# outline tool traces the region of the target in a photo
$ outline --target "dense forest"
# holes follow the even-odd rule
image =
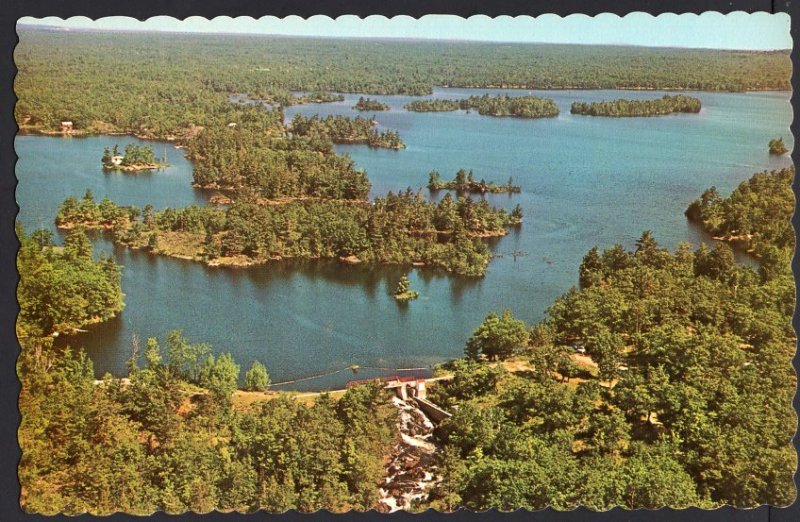
[[[246,109],[237,126],[218,125],[206,128],[188,145],[187,155],[193,162],[193,178],[196,186],[205,188],[246,189],[251,193],[267,199],[296,198],[308,197],[338,199],[365,199],[371,188],[366,174],[356,168],[351,158],[333,153],[331,139],[326,135],[302,135],[299,130],[291,137],[285,136],[281,125],[276,123],[265,132],[263,119],[270,120],[274,113],[260,108]],[[253,111],[269,116],[259,116],[252,122],[243,120],[251,115]]]
[[[64,240],[64,246],[55,246],[52,233],[41,229],[27,235],[21,225],[17,225],[17,234],[20,244],[17,262],[20,280],[17,292],[17,299],[20,309],[17,322],[17,333],[19,338],[42,337],[74,332],[89,324],[109,319],[121,311],[124,307],[123,294],[120,287],[121,269],[110,257],[101,256],[95,261],[92,244],[83,229],[77,228],[69,231]]]
[[[331,115],[324,118],[317,116],[307,117],[297,114],[291,121],[289,128],[292,133],[301,136],[307,137],[312,140],[328,139],[334,143],[347,144],[365,144],[373,148],[403,149],[405,145],[396,131],[390,131],[378,132],[375,128],[378,122],[373,118],[367,119],[359,116],[352,118],[339,115]]]
[[[84,354],[70,350],[54,351],[46,339],[24,339],[18,366],[22,387],[18,404],[23,413],[18,437],[23,452],[19,467],[22,507],[26,512],[79,514],[85,512],[105,515],[118,511],[143,515],[163,510],[167,513],[264,510],[280,513],[292,508],[309,513],[323,508],[336,512],[371,509],[378,497],[377,484],[384,475],[382,459],[393,443],[396,412],[378,387],[362,386],[349,391],[337,401],[321,394],[310,405],[283,395],[250,408],[237,407],[233,400],[240,369],[229,354],[212,355],[210,345],[189,343],[177,330],[161,341],[151,337],[141,348],[135,340],[126,380],[106,378],[96,383],[92,363]]]
[[[386,104],[374,99],[366,98],[362,96],[353,108],[360,111],[385,111],[389,110],[389,106]]]
[[[335,39],[321,45],[319,39],[256,36],[86,32],[37,30],[18,26],[19,42],[14,57],[19,72],[14,81],[19,101],[14,112],[21,129],[57,131],[61,121],[73,121],[76,132],[124,131],[147,137],[190,136],[195,127],[228,122],[233,107],[227,95],[243,93],[255,99],[292,100],[292,91],[430,95],[434,86],[489,88],[517,87],[527,89],[672,89],[729,91],[790,89],[791,64],[788,51],[760,52],[629,47]],[[114,71],[114,82],[108,82],[108,71]]]
[[[488,193],[519,193],[522,189],[518,186],[513,184],[513,179],[510,177],[507,183],[502,185],[492,182],[486,182],[483,178],[479,181],[474,181],[474,173],[471,168],[468,172],[463,169],[459,169],[456,174],[454,179],[450,181],[443,181],[438,171],[434,170],[429,173],[428,189],[433,191],[444,190],[453,190],[458,192],[467,193],[483,194]]]
[[[483,276],[492,255],[482,238],[505,235],[506,227],[520,225],[522,217],[520,208],[511,214],[502,209],[494,209],[485,201],[475,202],[468,198],[453,199],[448,194],[437,205],[410,190],[396,195],[392,193],[372,201],[313,200],[293,201],[282,204],[261,204],[252,198],[238,198],[226,210],[193,206],[180,209],[122,208],[107,200],[97,203],[88,199],[67,198],[59,208],[55,223],[62,228],[82,227],[112,230],[116,242],[166,255],[198,260],[214,265],[247,265],[285,258],[341,258],[351,262],[406,264],[416,263],[467,276]]]
[[[456,412],[439,430],[444,444],[440,466],[445,474],[430,505],[447,509],[462,505],[476,510],[556,507],[568,510],[580,505],[603,510],[619,505],[635,508],[735,505],[746,508],[763,504],[786,505],[794,501],[796,456],[791,440],[798,422],[790,403],[797,383],[791,363],[796,341],[790,324],[796,298],[788,260],[793,249],[790,219],[794,204],[790,186],[793,170],[756,174],[727,199],[711,204],[718,222],[740,227],[743,209],[755,209],[747,229],[758,235],[762,250],[776,249],[783,253],[780,259],[763,259],[759,272],[737,264],[728,244],[693,251],[685,244],[672,254],[659,246],[649,231],[642,235],[631,252],[618,245],[601,252],[595,247],[585,257],[580,268],[580,285],[557,300],[550,308],[545,321],[529,329],[509,313],[489,316],[468,341],[465,358],[443,368],[455,376],[434,389],[433,400]],[[529,362],[523,370],[508,371],[493,361],[511,358]],[[588,354],[593,364],[581,359],[578,351]]]
[[[791,401],[796,385],[791,363],[795,343],[790,321],[794,303],[793,283],[788,271],[766,278],[735,263],[729,246],[692,251],[684,245],[671,255],[645,233],[632,253],[618,246],[603,251],[591,250],[581,265],[581,287],[558,299],[549,310],[547,320],[527,331],[524,324],[510,316],[489,316],[467,344],[468,359],[450,364],[445,370],[455,372],[454,378],[436,387],[433,399],[456,412],[439,430],[444,445],[440,467],[445,475],[430,503],[434,507],[449,509],[462,505],[472,509],[540,509],[550,504],[561,510],[583,505],[603,511],[617,505],[638,508],[735,505],[748,508],[766,503],[783,506],[794,501],[796,454],[790,442],[797,424]],[[512,356],[529,362],[526,370],[510,372],[495,364],[480,361],[482,356],[501,359]],[[576,364],[575,345],[584,348],[596,365]]]
[[[529,96],[512,96],[504,95],[492,96],[485,94],[481,96],[471,96],[465,99],[457,100],[443,100],[439,99],[415,101],[410,103],[405,106],[407,110],[415,112],[441,112],[457,110],[477,110],[479,114],[500,117],[538,118],[547,117],[556,117],[559,113],[558,107],[552,99]]]
[[[590,103],[580,102],[574,102],[571,106],[571,113],[576,114],[594,116],[621,117],[644,117],[666,115],[676,113],[699,113],[701,109],[701,101],[696,98],[683,95],[665,95],[661,98],[650,100],[634,100],[620,99],[613,101],[594,102]]]

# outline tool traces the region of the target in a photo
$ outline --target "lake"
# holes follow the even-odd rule
[[[328,372],[332,375],[283,385],[298,390],[338,387],[354,377],[348,366],[361,365],[357,378],[396,373],[398,368],[420,368],[411,373],[425,374],[432,365],[462,354],[467,338],[489,312],[507,309],[531,324],[541,320],[552,301],[577,283],[580,260],[592,246],[609,247],[617,242],[630,249],[644,230],[652,230],[660,244],[672,248],[685,240],[695,245],[710,239],[685,220],[684,208],[712,184],[725,195],[756,171],[789,166],[791,158],[769,156],[766,142],[781,135],[792,149],[790,93],[686,93],[703,100],[701,113],[649,118],[595,118],[568,114],[571,102],[662,96],[661,92],[468,90],[436,88],[434,97],[455,99],[482,93],[536,94],[553,98],[562,110],[558,118],[533,120],[479,116],[477,112],[411,113],[401,107],[417,97],[371,96],[391,106],[389,111],[375,113],[381,129],[397,129],[408,148],[397,152],[360,146],[336,146],[369,173],[373,196],[399,190],[424,188],[432,168],[450,180],[459,168],[474,169],[476,178],[505,183],[510,176],[522,189],[522,194],[486,196],[490,203],[510,209],[519,202],[526,216],[523,226],[491,244],[496,255],[483,279],[456,277],[422,268],[346,266],[337,262],[291,261],[244,269],[208,268],[203,265],[119,248],[97,236],[95,248],[111,252],[124,267],[122,284],[127,308],[116,318],[62,342],[84,347],[94,361],[96,373],[124,374],[132,336],[164,338],[168,330],[181,329],[192,342],[210,342],[215,352],[230,351],[245,371],[256,358],[266,365],[275,383]],[[80,196],[90,187],[97,199],[107,196],[123,205],[181,206],[206,203],[210,193],[191,188],[191,165],[174,146],[152,143],[158,157],[167,151],[168,169],[138,174],[104,173],[99,162],[104,147],[143,141],[125,136],[76,138],[21,136],[16,138],[19,218],[28,230],[42,226],[52,229],[57,206],[69,195]],[[371,116],[351,109],[360,95],[346,95],[345,102],[290,107],[285,114]],[[401,275],[407,274],[421,298],[404,307],[391,296]]]

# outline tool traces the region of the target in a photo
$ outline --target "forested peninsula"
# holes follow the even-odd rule
[[[292,133],[308,137],[313,140],[318,139],[328,139],[334,143],[345,144],[365,144],[372,148],[403,149],[405,145],[397,132],[393,131],[378,132],[375,128],[378,122],[373,118],[367,119],[360,116],[353,118],[338,115],[322,118],[318,116],[306,117],[298,114],[292,119],[289,127]]]
[[[92,244],[83,229],[71,230],[65,237],[63,246],[56,246],[50,231],[38,230],[28,235],[21,226],[17,225],[16,231],[20,244],[17,262],[20,278],[17,294],[20,309],[16,327],[19,338],[55,336],[74,333],[88,325],[107,320],[115,316],[124,308],[124,295],[121,290],[121,267],[110,257],[102,255],[95,261]]]
[[[560,113],[558,107],[552,99],[529,96],[521,96],[517,97],[505,95],[491,96],[487,94],[480,96],[473,96],[460,100],[442,100],[438,99],[413,101],[405,106],[407,110],[415,112],[442,112],[458,110],[477,110],[479,114],[497,117],[537,118],[554,117]]]
[[[796,173],[794,167],[758,173],[737,187],[728,198],[723,198],[714,187],[709,188],[686,209],[686,216],[691,220],[698,223],[717,239],[732,242],[756,255],[764,265],[769,267],[782,264],[789,266],[795,235],[789,221],[795,206],[795,198],[790,185]]]
[[[439,172],[435,170],[430,172],[427,187],[430,191],[447,190],[451,190],[464,193],[482,194],[489,193],[507,193],[511,194],[520,192],[521,188],[513,183],[513,179],[510,177],[507,183],[502,185],[492,182],[486,182],[483,178],[479,181],[474,181],[474,173],[471,168],[468,172],[463,169],[459,169],[456,174],[454,179],[450,181],[443,181]]]
[[[701,101],[696,98],[683,95],[665,95],[661,98],[652,100],[634,100],[620,99],[613,101],[594,102],[590,103],[580,102],[574,102],[571,106],[571,113],[580,115],[614,117],[645,117],[666,115],[676,113],[699,113],[701,109]]]

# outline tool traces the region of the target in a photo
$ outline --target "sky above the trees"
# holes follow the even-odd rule
[[[771,14],[763,12],[751,14],[737,12],[726,15],[714,12],[699,14],[666,14],[655,17],[646,13],[634,13],[621,17],[609,13],[596,16],[572,15],[563,18],[555,15],[492,18],[480,15],[466,18],[449,15],[428,15],[418,19],[402,15],[389,19],[382,16],[359,17],[348,15],[334,19],[324,16],[313,16],[307,19],[295,16],[284,18],[218,17],[210,20],[200,17],[190,17],[182,21],[166,16],[153,17],[143,22],[129,17],[108,17],[94,21],[85,17],[73,17],[66,20],[54,17],[38,18],[23,17],[18,24],[62,27],[68,29],[138,30],[155,31],[262,34],[296,36],[390,38],[413,38],[515,42],[636,45],[643,46],[765,50],[791,48],[790,17],[785,13]]]

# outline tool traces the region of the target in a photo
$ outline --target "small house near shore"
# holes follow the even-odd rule
[[[115,155],[111,157],[111,163],[116,166],[118,166],[122,164],[124,157],[125,156],[119,155]]]
[[[72,132],[73,128],[73,122],[69,121],[62,121],[61,124],[61,132],[66,133]]]

